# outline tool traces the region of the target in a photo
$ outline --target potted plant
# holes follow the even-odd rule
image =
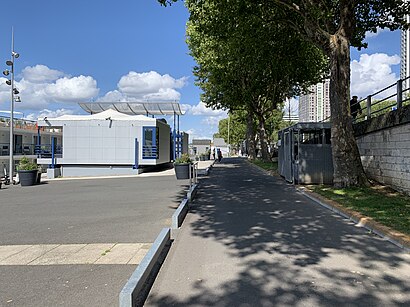
[[[190,158],[188,154],[184,154],[180,157],[175,159],[174,164],[174,166],[176,177],[178,180],[183,179],[189,179],[189,168],[190,168],[192,164],[192,160]]]
[[[34,185],[38,183],[38,166],[36,163],[30,162],[30,161],[27,157],[23,157],[20,161],[18,167],[19,180],[22,187],[23,186],[29,186]]]
[[[200,161],[205,161],[206,159],[206,154],[202,153],[201,155],[200,153]]]

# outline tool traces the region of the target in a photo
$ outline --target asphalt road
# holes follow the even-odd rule
[[[160,177],[96,179],[52,181],[41,185],[28,187],[15,186],[0,190],[0,204],[1,208],[0,221],[1,228],[0,235],[0,245],[16,244],[87,243],[119,242],[123,243],[142,242],[153,242],[162,227],[169,226],[171,217],[183,196],[184,185],[187,181],[177,181],[173,175]]]
[[[410,255],[398,247],[324,208],[297,192],[293,185],[288,184],[278,177],[269,176],[262,171],[240,159],[223,159],[222,164],[216,164],[209,178],[203,180],[193,206],[172,246],[149,295],[145,306],[327,306],[410,306]]]
[[[170,225],[172,214],[186,193],[187,181],[178,181],[172,176],[71,180],[58,180],[31,187],[12,186],[0,189],[0,245],[102,243],[152,243],[162,228]],[[114,306],[118,304],[118,294],[137,265],[81,265],[46,265],[42,266],[24,265],[13,266],[7,265],[0,266],[0,306]]]

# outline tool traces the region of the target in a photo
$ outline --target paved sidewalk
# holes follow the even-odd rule
[[[410,255],[391,243],[369,233],[364,229],[320,206],[296,191],[293,186],[276,177],[268,175],[241,159],[223,159],[222,164],[216,164],[208,179],[203,180],[195,201],[163,265],[146,302],[146,306],[337,306],[410,306]]]

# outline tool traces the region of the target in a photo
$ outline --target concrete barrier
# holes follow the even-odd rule
[[[187,194],[187,198],[189,202],[191,202],[195,196],[197,192],[198,186],[198,184],[193,184],[190,188]]]
[[[184,199],[176,210],[172,217],[172,224],[171,228],[174,229],[178,229],[182,223],[188,211],[188,199]]]
[[[150,249],[121,291],[119,297],[119,307],[130,307],[143,306],[145,300],[161,266],[171,245],[170,228],[163,228]]]

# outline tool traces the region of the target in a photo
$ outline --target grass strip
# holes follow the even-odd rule
[[[253,160],[249,161],[256,165],[268,171],[271,171],[277,173],[278,169],[278,162],[265,162],[261,160]]]
[[[310,186],[310,189],[314,192],[334,201],[347,208],[358,212],[364,215],[372,218],[376,221],[386,226],[403,233],[410,235],[410,197],[403,195],[398,192],[383,186],[376,185],[368,188],[348,188],[342,189],[326,186]]]

